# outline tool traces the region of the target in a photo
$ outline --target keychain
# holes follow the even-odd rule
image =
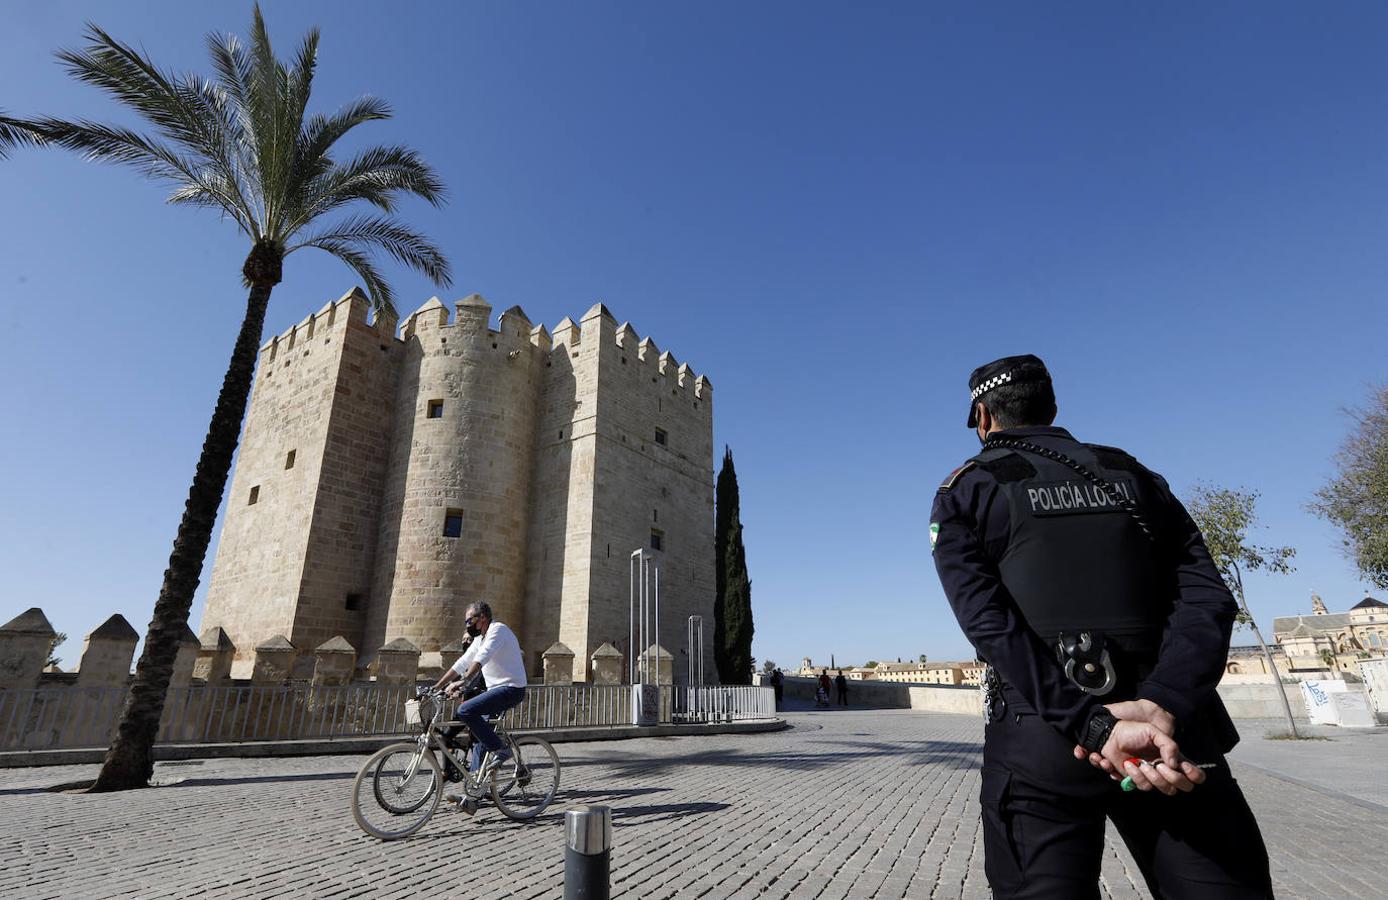
[[[1125,792],[1130,792],[1137,789],[1132,776],[1125,776],[1121,782],[1121,789]],[[1130,758],[1124,761],[1136,765],[1154,766],[1161,760],[1151,761],[1143,760],[1136,758]],[[1206,764],[1195,764],[1196,768],[1203,769],[1212,769],[1217,767],[1217,763],[1208,763]]]

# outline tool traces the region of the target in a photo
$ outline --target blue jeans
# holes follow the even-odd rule
[[[510,685],[491,688],[458,706],[454,718],[467,726],[477,740],[472,762],[474,769],[480,764],[482,750],[493,751],[503,749],[503,744],[493,727],[486,717],[499,715],[524,701],[526,694],[524,687]]]

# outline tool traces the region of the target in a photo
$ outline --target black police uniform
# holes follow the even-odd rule
[[[986,872],[996,897],[1097,897],[1105,817],[1112,818],[1157,898],[1271,897],[1267,854],[1256,822],[1223,757],[1239,738],[1214,688],[1222,676],[1236,604],[1213,564],[1198,529],[1162,479],[1119,449],[1082,444],[1060,427],[1034,427],[995,432],[990,438],[1032,446],[986,449],[950,475],[935,497],[931,528],[934,560],[947,597],[965,634],[999,679],[986,715],[981,795]],[[1176,716],[1176,740],[1188,760],[1217,764],[1191,793],[1124,792],[1108,775],[1072,755],[1107,714],[1101,705],[1127,699],[1149,699]],[[1095,645],[1068,677],[1056,647],[1062,635],[1073,645],[1082,633]],[[974,372],[974,399],[990,373],[1011,358]],[[1052,457],[1059,455],[1082,466],[1094,480]],[[1098,696],[1079,684],[1108,691]]]

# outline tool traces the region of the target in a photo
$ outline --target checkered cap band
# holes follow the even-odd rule
[[[985,393],[1001,385],[1012,381],[1013,372],[1005,372],[987,379],[971,391],[971,402],[976,401]]]

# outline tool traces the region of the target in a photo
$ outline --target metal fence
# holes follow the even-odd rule
[[[365,683],[341,686],[285,685],[194,686],[170,689],[156,742],[163,744],[183,744],[294,740],[381,736],[406,733],[403,705],[414,694],[414,686]],[[124,687],[86,688],[74,687],[29,690],[0,690],[0,751],[107,747],[118,723],[127,692]],[[503,724],[515,732],[631,725],[633,713],[631,685],[531,685],[524,702],[506,713]],[[771,688],[743,687],[680,687],[660,686],[660,722],[682,724],[775,718],[774,700]]]

